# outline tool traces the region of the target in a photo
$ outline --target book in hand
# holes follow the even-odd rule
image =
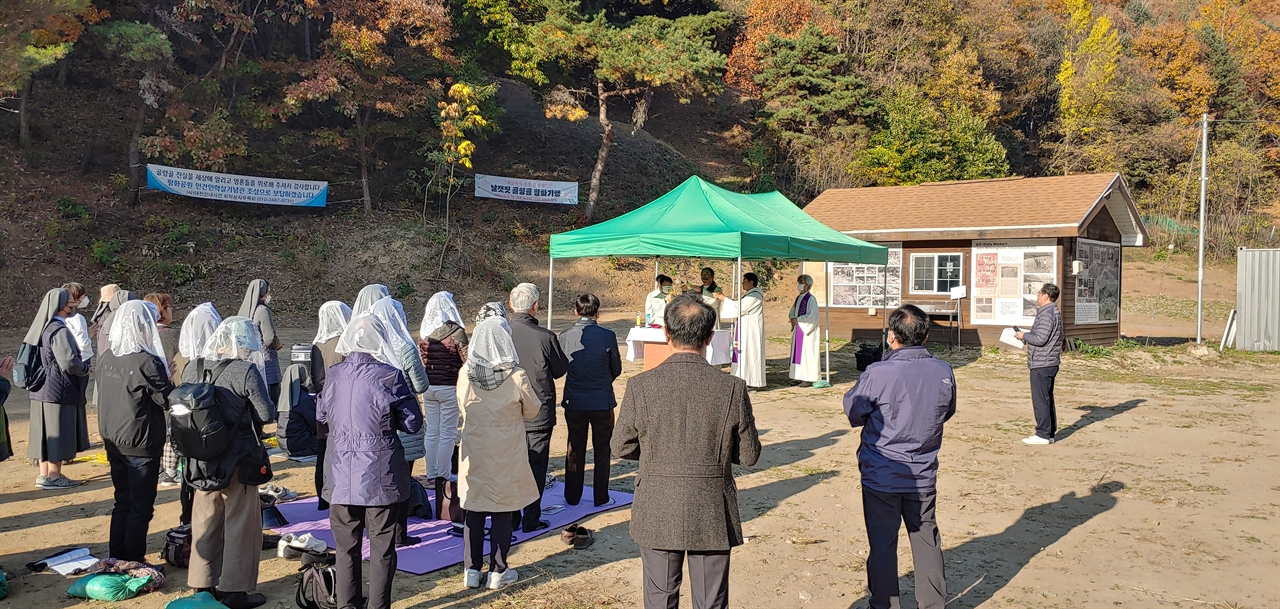
[[[1018,330],[1015,328],[1010,327],[1003,330],[1000,337],[1000,342],[1004,343],[1019,349],[1025,349],[1025,344],[1022,340],[1017,339],[1015,335]]]
[[[34,563],[30,563],[26,566],[34,572],[39,572],[49,568],[61,575],[69,575],[77,571],[86,569],[97,563],[98,559],[91,554],[89,548],[76,548],[61,552]]]

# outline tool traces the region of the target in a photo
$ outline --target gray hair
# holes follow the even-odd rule
[[[803,274],[798,277],[798,282],[813,287],[815,283],[811,275]]]
[[[531,283],[521,283],[511,290],[509,297],[509,302],[513,311],[521,313],[529,312],[538,302],[540,298],[540,292],[537,286]]]

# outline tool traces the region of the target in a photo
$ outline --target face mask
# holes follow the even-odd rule
[[[670,294],[672,291],[672,286],[663,286],[660,291],[664,294]]]
[[[804,292],[807,285],[803,284],[797,284],[797,288],[799,292]]]
[[[87,295],[81,298],[77,305],[77,308],[81,309],[85,309],[90,306],[90,301]]]
[[[264,305],[268,305],[270,304],[272,300],[272,296],[269,294],[264,298],[263,303]]]

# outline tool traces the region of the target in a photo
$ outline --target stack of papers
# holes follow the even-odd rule
[[[1025,349],[1025,343],[1015,337],[1016,331],[1012,328],[1005,328],[1002,332],[999,341],[1019,349]]]

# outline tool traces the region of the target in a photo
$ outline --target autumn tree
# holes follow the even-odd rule
[[[580,98],[594,98],[597,117],[602,129],[602,141],[591,176],[588,199],[582,211],[583,218],[592,218],[598,202],[601,181],[610,149],[615,139],[615,130],[608,113],[611,100],[622,98],[637,98],[632,117],[633,130],[642,128],[654,90],[664,86],[685,103],[694,95],[710,96],[720,92],[726,59],[712,47],[714,34],[732,22],[728,13],[716,12],[670,19],[653,16],[643,16],[622,24],[611,23],[602,10],[585,16],[572,0],[550,0],[545,17],[541,22],[521,26],[519,37],[523,42],[514,55],[512,69],[538,84],[551,83],[547,73],[553,69],[566,74],[581,74],[580,81],[584,88],[559,88],[546,98],[546,116],[578,121],[589,115],[579,102]]]
[[[1118,34],[1110,18],[1104,15],[1094,16],[1091,0],[1065,0],[1070,14],[1066,32],[1068,43],[1056,80],[1059,86],[1057,130],[1061,138],[1056,163],[1064,173],[1101,167],[1113,167],[1116,161],[1106,142],[1107,130],[1118,91],[1116,76],[1121,50]]]
[[[102,16],[85,0],[6,0],[0,3],[0,109],[19,115],[19,143],[24,149],[31,146],[28,108],[33,78],[36,73],[64,58],[83,32],[84,26],[81,16],[95,24]],[[16,99],[17,108],[8,108],[8,102]]]
[[[850,167],[851,172],[876,185],[908,185],[928,182],[1002,177],[1008,174],[1009,166],[1004,148],[987,129],[987,121],[961,103],[939,110],[918,88],[905,86],[891,90],[881,102],[880,119],[867,147]]]
[[[1156,78],[1156,82],[1168,92],[1170,100],[1189,121],[1208,111],[1210,101],[1217,93],[1218,85],[1207,64],[1207,50],[1201,38],[1189,29],[1185,23],[1170,21],[1157,25],[1146,25],[1132,43],[1132,48],[1136,57]]]
[[[159,109],[162,96],[174,89],[165,77],[173,62],[173,49],[168,36],[152,25],[128,21],[113,21],[94,27],[93,32],[105,54],[117,61],[118,77],[136,87],[138,97],[134,124],[127,153],[128,171],[128,182],[125,198],[127,204],[136,204],[143,181],[144,169],[141,156],[140,144],[149,109]]]
[[[808,0],[755,0],[750,3],[746,21],[728,58],[725,82],[750,94],[759,95],[763,92],[758,78],[764,68],[761,61],[769,56],[769,51],[761,48],[774,36],[785,37],[795,36],[809,25],[819,23],[826,33],[831,33],[835,29],[829,16]]]
[[[395,130],[393,124],[381,129],[377,117],[402,118],[414,110],[428,107],[440,96],[442,86],[431,66],[452,62],[451,52],[446,44],[452,33],[449,12],[441,0],[334,0],[326,5],[333,20],[329,38],[321,44],[321,56],[300,70],[303,80],[287,88],[281,114],[285,117],[301,112],[305,102],[328,102],[353,122],[350,126],[325,127],[316,131],[316,143],[351,152],[360,169],[364,208],[367,214],[373,210],[368,171],[377,163],[376,146],[384,137],[411,137],[412,133]]]

